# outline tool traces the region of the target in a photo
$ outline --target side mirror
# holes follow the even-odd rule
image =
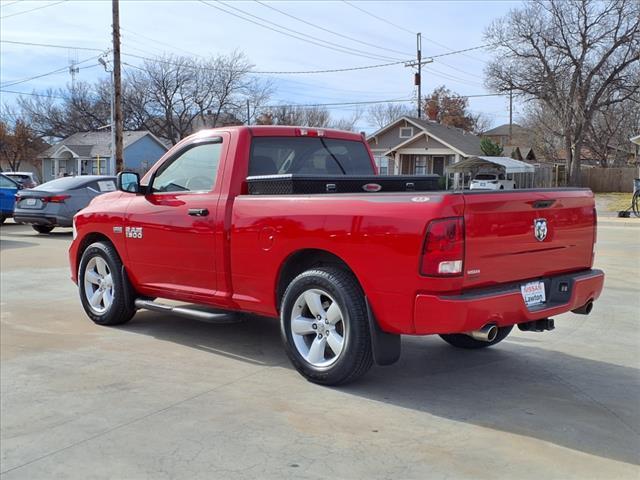
[[[135,172],[131,172],[125,171],[117,174],[117,179],[116,181],[118,190],[130,193],[138,193],[141,191],[139,174]]]

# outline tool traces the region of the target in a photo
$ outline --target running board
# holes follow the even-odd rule
[[[214,313],[198,310],[191,308],[167,305],[140,298],[137,298],[134,303],[136,308],[149,310],[162,313],[170,313],[199,320],[206,320],[210,321],[226,319],[226,323],[233,323],[229,321],[230,314],[226,313]]]

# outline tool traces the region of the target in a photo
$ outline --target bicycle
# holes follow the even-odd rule
[[[640,218],[640,179],[634,179],[634,192],[632,197],[631,206],[624,210],[618,211],[618,217],[625,218],[629,218],[631,210],[635,216]]]

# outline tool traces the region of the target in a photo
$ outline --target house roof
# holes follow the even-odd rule
[[[94,131],[92,132],[80,132],[72,135],[53,145],[38,156],[41,158],[49,158],[54,157],[63,146],[76,156],[93,158],[98,156],[103,157],[111,157],[111,131]],[[123,131],[123,149],[125,149],[142,138],[148,135],[166,150],[167,148],[162,142],[149,131]]]
[[[460,129],[440,124],[435,122],[414,117],[404,116],[371,135],[370,138],[375,137],[404,120],[423,130],[410,139],[404,139],[397,145],[388,150],[392,151],[396,150],[404,144],[409,144],[425,133],[444,144],[453,150],[465,156],[478,155],[484,154],[480,148],[480,137]]]
[[[483,133],[484,136],[509,136],[509,124],[507,123],[494,128]],[[528,134],[529,129],[525,128],[518,124],[514,123],[513,122],[512,127],[513,133],[523,132]]]

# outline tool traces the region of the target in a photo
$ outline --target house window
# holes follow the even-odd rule
[[[375,155],[374,158],[376,164],[380,175],[388,175],[389,173],[388,169],[389,165],[389,160],[386,156],[382,155]]]
[[[404,127],[400,128],[400,133],[399,137],[402,138],[411,138],[413,135],[413,127]]]
[[[106,166],[107,168],[108,159],[106,158],[100,158],[102,159],[98,160],[97,159],[92,162],[92,174],[95,175],[105,175],[106,173]],[[99,166],[99,171],[98,168],[98,164]]]
[[[415,169],[414,174],[417,175],[424,175],[426,174],[426,170],[427,160],[425,156],[417,156],[415,162]]]

